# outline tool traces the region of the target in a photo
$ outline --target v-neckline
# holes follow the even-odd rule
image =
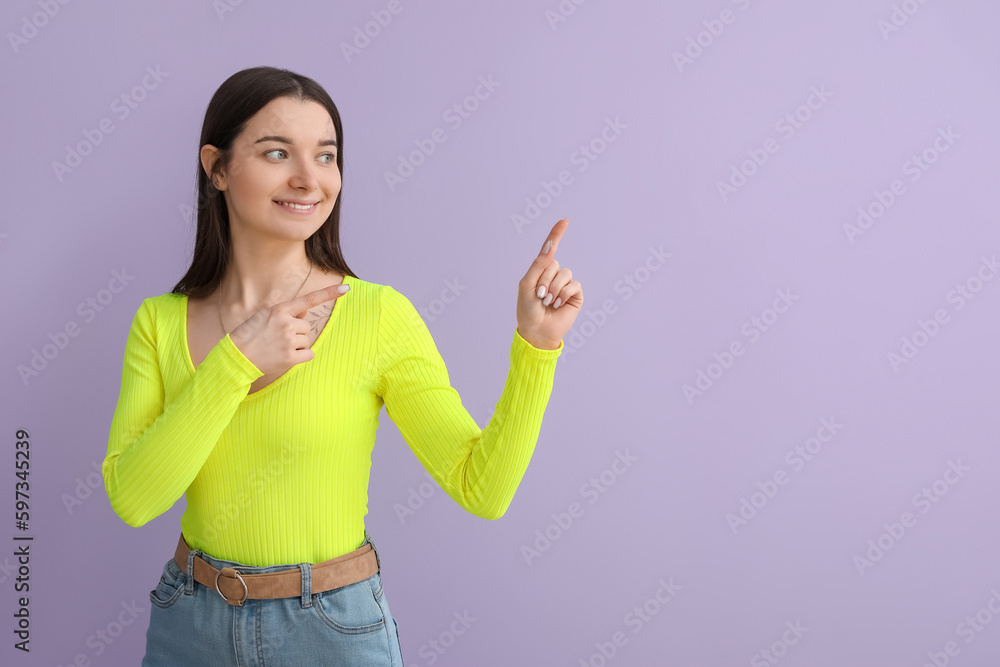
[[[182,324],[181,329],[182,333],[183,355],[187,363],[189,372],[193,375],[196,371],[190,349],[188,330],[188,295],[182,295],[180,302]],[[335,300],[330,316],[310,348],[318,355],[318,347],[325,339],[327,331],[331,326],[341,309],[339,307],[340,297]],[[281,383],[304,364],[299,363],[292,366],[281,375],[257,391],[249,392],[244,400],[250,399],[268,391],[272,387]],[[351,277],[345,274],[342,280],[342,284],[350,284],[355,280]]]

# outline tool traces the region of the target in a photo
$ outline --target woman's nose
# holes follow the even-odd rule
[[[292,172],[289,179],[290,185],[297,188],[303,188],[310,191],[316,188],[318,184],[318,180],[315,171],[315,167],[305,160],[301,160],[295,162]]]

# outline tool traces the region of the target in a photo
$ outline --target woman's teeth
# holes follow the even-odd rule
[[[286,202],[277,202],[281,205],[298,210],[308,210],[312,208],[316,204],[307,205],[303,205]]]

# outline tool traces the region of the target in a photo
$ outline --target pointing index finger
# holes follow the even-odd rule
[[[286,302],[295,317],[304,317],[308,310],[313,307],[341,296],[350,289],[349,285],[343,283],[319,289]],[[346,288],[344,292],[340,292],[340,288]]]
[[[569,221],[568,217],[560,220],[554,225],[542,247],[539,257],[554,257],[559,241],[568,227]]]

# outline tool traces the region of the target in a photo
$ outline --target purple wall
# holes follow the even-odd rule
[[[323,83],[342,111],[345,132],[344,241],[349,264],[364,280],[393,285],[421,309],[466,406],[483,426],[503,386],[514,327],[516,286],[554,221],[572,218],[558,258],[584,285],[586,302],[563,352],[535,457],[505,518],[491,523],[467,514],[431,483],[387,417],[376,444],[367,524],[384,554],[383,575],[408,665],[801,665],[996,665],[1000,652],[1000,542],[994,509],[1000,503],[997,390],[1000,288],[996,182],[1000,7],[988,2],[871,1],[776,3],[748,0],[700,2],[450,2],[279,3],[196,0],[158,3],[13,0],[4,4],[4,214],[0,227],[0,277],[5,289],[1,508],[7,519],[0,549],[3,665],[137,665],[143,652],[151,589],[175,546],[184,502],[137,530],[111,511],[100,477],[129,324],[142,299],[168,292],[190,262],[197,139],[205,107],[218,84],[238,69],[264,64],[290,68]],[[31,653],[13,650],[17,535],[31,534]],[[31,432],[30,529],[13,526],[16,429]],[[440,127],[447,139],[392,188],[384,176]],[[119,627],[120,611],[134,601],[140,614]],[[463,286],[451,304],[438,300],[456,282]]]

